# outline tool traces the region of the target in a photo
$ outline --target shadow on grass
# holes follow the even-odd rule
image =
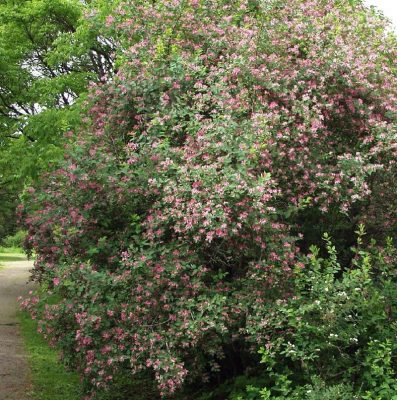
[[[81,400],[82,396],[82,391],[80,381],[77,373],[66,371],[63,365],[59,362],[57,351],[49,347],[47,343],[37,331],[37,323],[31,319],[27,313],[21,312],[19,315],[21,323],[21,329],[30,365],[33,388],[29,394],[31,399],[38,400]]]
[[[29,395],[31,400],[81,400],[83,396],[83,390],[77,373],[66,371],[64,367],[59,360],[57,351],[49,347],[49,345],[37,331],[37,322],[31,319],[29,315],[25,312],[20,312],[19,317],[21,324],[21,330],[29,360],[33,388]],[[131,374],[125,374],[116,376],[108,391],[98,393],[97,400],[160,400],[156,387],[153,376],[143,374],[140,376],[132,378]]]
[[[26,256],[23,254],[16,254],[4,253],[0,253],[0,263],[3,262],[23,261],[26,260]]]

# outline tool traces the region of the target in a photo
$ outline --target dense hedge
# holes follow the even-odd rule
[[[164,2],[126,1],[106,21],[118,34],[122,48],[117,75],[107,83],[92,86],[86,106],[84,122],[79,132],[69,132],[65,161],[52,175],[43,178],[42,187],[30,190],[22,214],[29,232],[28,245],[37,255],[34,275],[44,289],[23,303],[40,321],[42,332],[62,349],[64,360],[83,374],[90,396],[108,385],[122,372],[155,379],[161,396],[176,396],[180,390],[212,386],[243,374],[252,374],[259,362],[258,347],[278,344],[274,336],[287,337],[292,331],[278,322],[279,307],[295,297],[298,278],[310,270],[305,254],[313,242],[319,244],[322,231],[331,231],[343,255],[343,267],[355,268],[351,248],[358,223],[365,222],[369,232],[383,242],[387,234],[394,235],[396,226],[396,195],[395,183],[397,147],[395,128],[397,82],[394,61],[397,55],[395,37],[388,33],[382,19],[356,2],[345,4],[335,0],[251,1],[171,1]],[[269,373],[258,367],[257,374]]]

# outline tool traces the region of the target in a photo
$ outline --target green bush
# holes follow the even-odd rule
[[[6,248],[17,248],[21,249],[22,248],[27,235],[27,232],[23,230],[19,230],[13,235],[7,236],[7,237],[3,239],[3,243]]]
[[[323,236],[328,254],[327,258],[321,258],[317,247],[311,247],[311,253],[304,261],[304,268],[296,271],[294,296],[277,300],[277,306],[269,305],[269,311],[257,325],[257,338],[262,338],[261,363],[265,366],[268,383],[264,388],[247,386],[245,394],[231,395],[232,400],[288,400],[343,399],[384,400],[397,399],[397,344],[395,340],[397,332],[397,253],[389,238],[384,249],[378,248],[374,240],[367,247],[363,246],[364,227],[360,226],[358,232],[358,245],[352,249],[354,256],[349,267],[343,270],[339,263],[336,250],[327,234]]]

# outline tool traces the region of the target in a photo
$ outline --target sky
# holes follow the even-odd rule
[[[377,7],[383,12],[385,16],[392,20],[392,21],[394,25],[395,29],[397,29],[397,0],[365,0],[366,5],[373,5]]]

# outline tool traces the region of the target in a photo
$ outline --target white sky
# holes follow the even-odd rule
[[[380,9],[382,11],[385,16],[392,20],[393,23],[395,28],[397,28],[397,0],[365,0],[366,5],[373,5]]]

